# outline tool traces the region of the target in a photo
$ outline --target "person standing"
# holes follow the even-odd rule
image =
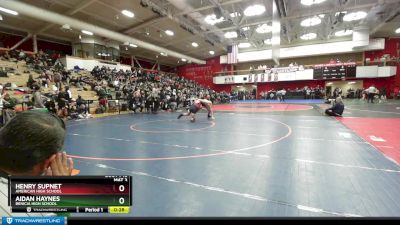
[[[285,91],[284,87],[281,91],[281,98],[284,103],[285,101],[286,89]]]
[[[279,101],[280,103],[282,100],[282,94],[281,90],[277,90],[276,94],[277,98]]]
[[[45,105],[44,105],[40,89],[40,86],[36,85],[32,88],[34,89],[33,98],[34,107],[37,108],[45,108]]]
[[[372,102],[370,103],[374,103],[373,101],[376,91],[376,89],[374,85],[371,85],[368,89],[368,98],[367,103]]]

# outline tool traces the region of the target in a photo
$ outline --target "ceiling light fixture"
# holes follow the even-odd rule
[[[272,32],[272,26],[270,26],[266,24],[262,24],[262,25],[256,28],[256,32],[259,33],[267,33]]]
[[[311,40],[316,38],[317,36],[317,34],[315,33],[309,33],[305,34],[299,37],[303,40]]]
[[[272,45],[272,43],[271,39],[265,39],[264,42],[264,44],[268,45]]]
[[[325,1],[326,0],[301,0],[301,4],[309,6],[315,4],[319,4]]]
[[[367,13],[362,11],[357,11],[359,12],[354,12],[347,14],[343,17],[343,21],[346,21],[347,22],[359,20],[365,18],[367,15]]]
[[[224,19],[224,17],[217,18],[215,14],[210,14],[212,15],[207,15],[204,20],[205,20],[205,22],[211,25],[216,25],[214,24],[221,23]]]
[[[319,17],[315,16],[314,17],[308,18],[303,20],[300,25],[304,27],[309,27],[317,25],[321,23],[321,19]]]
[[[253,16],[257,16],[262,14],[266,11],[265,6],[257,4],[255,5],[253,5],[246,8],[243,13],[244,13],[244,15],[249,17]]]
[[[341,14],[345,14],[348,12],[346,11],[340,11],[342,12],[337,12],[335,13],[335,17],[339,16]]]
[[[395,32],[396,33],[400,33],[400,27],[396,29]]]
[[[163,52],[161,52],[160,55],[165,56],[167,56],[167,54]]]
[[[194,42],[192,42],[192,46],[194,47],[198,47],[199,46],[198,43]]]
[[[166,30],[165,33],[170,36],[173,36],[174,34],[174,32],[170,30]]]
[[[92,37],[93,33],[92,32],[84,30],[81,30],[81,32],[87,35],[91,35]]]
[[[134,44],[129,44],[130,47],[137,48],[138,46]]]
[[[209,51],[209,53],[210,55],[214,55],[216,53],[213,51]]]
[[[354,32],[351,30],[342,30],[335,32],[335,36],[339,37],[344,36],[350,35]]]
[[[235,13],[230,13],[230,17],[233,18],[241,16],[241,13],[237,12],[233,12]]]
[[[182,62],[186,62],[188,60],[184,58],[181,59]]]
[[[134,17],[134,13],[128,10],[122,10],[121,13],[126,16],[132,18]]]
[[[251,47],[251,44],[247,42],[242,42],[244,43],[240,43],[238,46],[238,48],[247,48]]]
[[[237,38],[238,36],[237,32],[233,31],[229,32],[226,32],[224,35],[224,37],[229,39],[233,38]]]
[[[0,11],[1,11],[14,15],[18,15],[18,12],[8,9],[1,7],[0,6]]]

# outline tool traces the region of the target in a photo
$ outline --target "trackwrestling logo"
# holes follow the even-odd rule
[[[2,220],[2,224],[5,225],[21,225],[19,224],[28,225],[44,224],[59,225],[65,225],[65,224],[66,221],[64,217],[3,217]]]

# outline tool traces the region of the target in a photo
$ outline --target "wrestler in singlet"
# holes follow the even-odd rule
[[[190,106],[189,111],[194,114],[198,112],[201,108],[202,110],[203,105],[202,102],[197,99],[196,99],[192,105]]]

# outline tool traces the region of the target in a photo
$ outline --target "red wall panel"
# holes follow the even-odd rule
[[[38,46],[38,50],[44,50],[42,51],[52,54],[55,50],[57,53],[61,53],[61,55],[72,55],[72,46],[42,40],[38,40],[37,42]],[[0,41],[2,44],[4,48],[10,48],[24,38],[25,37],[14,35],[1,33],[0,36]],[[21,49],[25,51],[33,51],[33,43],[32,39],[28,39],[28,40],[21,44],[17,49],[19,50]]]
[[[177,68],[177,74],[186,78],[187,79],[195,81],[200,84],[206,87],[209,87],[217,91],[225,91],[230,92],[231,88],[231,85],[217,85],[213,84],[213,76],[216,72],[220,72],[228,69],[231,66],[224,64],[220,64],[220,60],[219,56],[217,56],[207,60],[205,65],[188,64]]]
[[[206,65],[198,65],[190,64],[183,66],[177,67],[178,75],[197,82],[203,85],[208,86],[218,91],[230,91],[232,85],[214,85],[212,79],[212,74],[226,70],[231,70],[229,65],[220,64],[219,57],[215,57],[206,61]],[[291,81],[289,82],[265,83],[258,84],[258,88],[257,92],[265,91],[273,89],[285,88],[288,89],[302,88],[305,86],[313,87],[320,86],[325,86],[325,81]],[[400,89],[400,65],[397,65],[397,71],[396,76],[387,78],[377,78],[363,79],[363,84],[364,88],[368,88],[371,85],[375,85],[379,89],[385,88],[388,90],[393,91],[396,87]],[[365,52],[365,57],[372,60],[376,57],[380,57],[385,54],[389,54],[393,56],[399,57],[398,49],[400,48],[400,38],[391,38],[385,40],[385,50]]]
[[[371,51],[365,52],[365,58],[370,58],[371,61],[375,59],[375,58],[379,58],[380,59],[384,54],[388,54],[392,57],[400,57],[400,38],[386,38],[385,41],[385,49],[383,50],[375,51]],[[396,88],[400,88],[400,66],[398,63],[397,65],[396,76],[393,77],[389,79],[387,78],[365,79],[364,83],[364,87],[366,87],[365,83],[369,84],[373,84],[377,86],[379,89],[378,85],[387,87],[388,89],[392,91]]]
[[[375,78],[363,79],[363,88],[367,88],[373,85],[380,90],[381,90],[384,88],[387,90],[394,90],[395,86],[395,76],[391,77],[385,78]],[[388,95],[390,94],[388,93],[387,93]],[[397,74],[396,76],[398,76]]]

